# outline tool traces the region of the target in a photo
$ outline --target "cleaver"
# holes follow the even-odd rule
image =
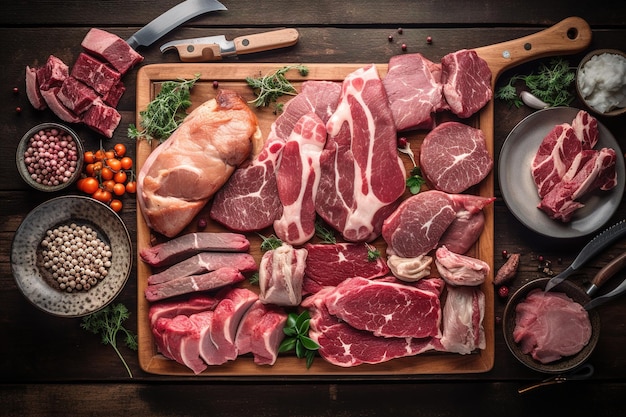
[[[174,49],[178,51],[181,61],[186,62],[201,62],[219,60],[223,57],[264,51],[291,46],[297,43],[299,36],[298,30],[291,28],[266,32],[237,37],[232,40],[227,40],[224,35],[213,36],[172,41],[165,44],[160,47],[162,53]]]
[[[178,26],[190,19],[207,12],[222,10],[227,10],[227,8],[217,0],[186,0],[181,3],[173,7],[153,20],[130,37],[125,41],[134,49],[140,46],[148,46]]]

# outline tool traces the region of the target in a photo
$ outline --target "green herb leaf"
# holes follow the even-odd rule
[[[268,237],[266,237],[258,233],[257,233],[263,240],[260,246],[261,250],[265,252],[267,251],[276,249],[280,247],[283,243],[279,238],[274,235],[273,234]]]
[[[304,65],[289,65],[278,69],[274,72],[264,76],[256,77],[247,77],[246,82],[253,90],[257,98],[249,102],[256,107],[266,107],[277,102],[278,98],[284,95],[296,95],[297,91],[287,79],[285,75],[289,70],[296,69],[303,76],[308,75],[308,67]],[[282,111],[282,105],[276,104],[275,113]]]
[[[333,232],[329,229],[318,219],[315,223],[315,234],[321,239],[323,243],[336,244],[336,238]]]
[[[418,194],[421,190],[422,185],[425,184],[425,179],[422,177],[420,167],[414,167],[411,171],[410,175],[406,181],[406,185],[409,190],[413,195]]]
[[[132,373],[117,346],[117,334],[121,331],[124,335],[124,341],[127,347],[133,350],[137,350],[138,345],[137,340],[137,336],[122,326],[123,322],[130,317],[130,313],[125,305],[118,303],[119,304],[109,305],[100,310],[82,318],[81,327],[82,328],[95,334],[100,334],[102,342],[104,345],[110,344],[113,348],[126,369],[130,377],[133,377]]]
[[[368,250],[368,260],[369,262],[373,262],[377,260],[381,256],[380,251],[373,246],[369,244],[367,244]]]
[[[301,314],[291,313],[287,316],[287,321],[283,330],[286,336],[281,343],[279,347],[279,352],[288,352],[293,350],[298,358],[306,358],[306,365],[309,369],[315,357],[315,351],[319,349],[319,345],[308,336],[310,325],[310,317],[308,311],[304,310]]]

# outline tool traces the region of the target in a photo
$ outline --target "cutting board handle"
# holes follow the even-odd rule
[[[592,36],[591,28],[585,20],[579,17],[569,17],[546,29],[531,35],[509,41],[474,49],[478,55],[487,61],[492,73],[494,83],[502,72],[509,68],[525,62],[547,56],[561,55],[578,53],[584,50],[589,46]]]

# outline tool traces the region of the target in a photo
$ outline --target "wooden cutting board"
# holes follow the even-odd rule
[[[491,267],[491,274],[481,288],[487,297],[484,324],[487,348],[469,355],[438,353],[427,353],[411,357],[395,359],[381,364],[343,368],[332,365],[317,357],[311,368],[307,369],[303,360],[288,354],[281,354],[274,366],[257,366],[248,354],[221,366],[211,366],[200,376],[227,377],[274,377],[289,376],[301,378],[326,377],[397,377],[409,375],[478,373],[488,371],[493,367],[495,346],[494,291],[492,282],[494,262],[493,227],[493,205],[485,209],[486,222],[484,232],[469,254],[487,262]],[[237,91],[247,100],[255,99],[244,78],[268,74],[287,64],[219,63],[175,64],[155,64],[142,67],[138,72],[137,87],[137,126],[140,122],[139,114],[156,95],[161,82],[180,78],[189,79],[200,73],[200,79],[192,91],[192,109],[215,95],[214,81],[219,82],[219,87]],[[476,49],[477,53],[486,60],[492,72],[492,87],[503,70],[527,61],[546,56],[581,52],[590,44],[591,30],[583,19],[572,17],[536,34],[506,42]],[[164,375],[194,375],[189,369],[160,355],[156,350],[148,319],[149,304],[143,296],[151,270],[138,256],[137,264],[139,360],[141,368],[146,372]],[[298,91],[302,82],[308,80],[323,80],[341,82],[347,75],[366,64],[306,64],[310,71],[305,78],[293,70],[286,74]],[[493,99],[477,115],[463,122],[482,129],[485,134],[489,152],[494,155],[493,125]],[[153,243],[151,233],[138,208],[137,217],[137,252]],[[276,116],[270,108],[255,109],[265,137]],[[493,172],[469,192],[483,196],[493,196],[494,177]],[[137,143],[136,164],[139,171],[152,149],[144,140]],[[259,263],[262,254],[259,248],[261,238],[252,232],[248,237],[251,243],[250,252]],[[420,131],[406,134],[416,155],[426,132]],[[222,227],[209,221],[206,231],[226,231]],[[385,242],[380,238],[373,243],[384,255],[386,247]],[[413,166],[407,155],[401,155],[408,173]],[[382,78],[387,72],[387,63],[376,65]],[[195,221],[183,233],[195,231]],[[440,122],[451,116],[442,114],[437,116]],[[274,232],[270,229],[260,233],[266,236]],[[199,216],[209,219],[206,209]],[[404,199],[410,195],[407,190]]]

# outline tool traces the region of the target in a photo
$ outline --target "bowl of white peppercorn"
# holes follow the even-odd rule
[[[80,317],[97,311],[109,304],[120,293],[128,279],[132,266],[132,244],[128,230],[119,216],[105,204],[86,196],[74,196],[70,195],[53,198],[39,205],[28,214],[16,231],[11,247],[11,267],[18,288],[33,305],[46,312],[59,317]]]
[[[84,158],[84,149],[81,139],[73,130],[62,124],[51,122],[47,122],[35,126],[25,133],[17,147],[16,156],[16,163],[18,170],[24,181],[36,190],[51,192],[62,190],[75,182],[80,177]]]

